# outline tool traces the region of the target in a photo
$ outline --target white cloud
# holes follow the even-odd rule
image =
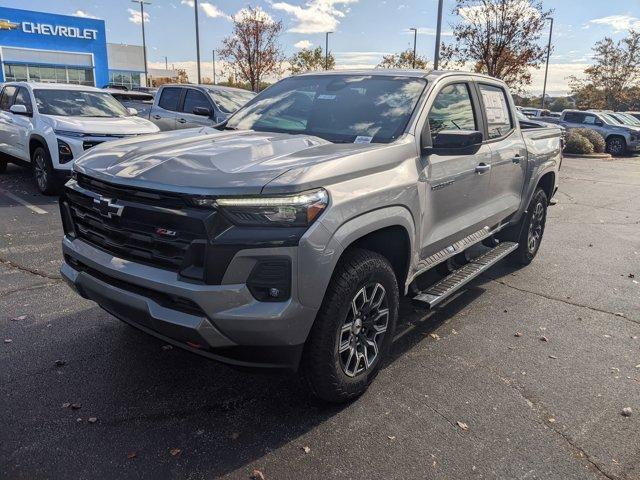
[[[427,27],[419,27],[418,30],[418,35],[436,36],[437,32],[435,28]],[[449,30],[445,30],[441,31],[441,36],[445,37],[449,37],[453,36],[453,32]],[[407,30],[403,32],[406,33],[413,35],[413,31]]]
[[[306,49],[310,48],[313,44],[308,40],[300,40],[294,44],[294,48],[295,47],[299,49]]]
[[[142,22],[140,11],[129,8],[128,11],[130,16],[129,17],[129,21],[135,24],[141,24]],[[145,24],[150,22],[150,17],[149,15],[146,11],[144,14],[144,20]]]
[[[271,16],[260,7],[259,6],[254,8],[257,18],[262,21],[266,23],[274,23],[275,21]],[[237,21],[242,21],[246,17],[251,15],[249,8],[243,8],[234,15],[234,19]]]
[[[289,31],[296,33],[321,33],[331,31],[335,31],[340,23],[339,19],[344,18],[349,11],[345,6],[352,3],[357,3],[359,0],[310,0],[303,6],[295,5],[285,2],[276,2],[271,4],[272,8],[283,11],[287,13],[294,18],[295,24]]]
[[[604,25],[612,27],[615,33],[632,29],[636,29],[640,28],[640,20],[639,18],[627,15],[612,15],[607,17],[597,18],[589,21],[590,24],[600,25]]]
[[[73,16],[84,18],[86,18],[97,19],[98,17],[88,13],[82,10],[78,9],[77,11],[73,13]]]
[[[463,7],[459,9],[459,15],[465,20],[470,23],[485,22],[488,15],[492,17],[498,14],[497,9],[491,9],[482,5],[472,5],[474,6]],[[539,17],[539,11],[531,5],[530,0],[508,0],[507,10],[512,11],[517,10],[523,13],[524,18],[535,18]]]
[[[199,7],[204,12],[207,17],[212,18],[223,18],[229,20],[232,18],[216,6],[209,2],[199,2]],[[192,8],[193,8],[195,4],[194,0],[181,0],[181,5],[187,5]]]

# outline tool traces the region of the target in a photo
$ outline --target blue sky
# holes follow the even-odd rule
[[[382,55],[411,47],[413,39],[408,27],[419,27],[421,32],[418,38],[418,52],[432,60],[437,0],[255,0],[250,2],[234,0],[200,0],[201,51],[205,76],[211,69],[211,50],[220,46],[221,40],[231,32],[230,17],[247,5],[260,6],[272,17],[283,21],[285,29],[281,42],[286,53],[291,55],[301,44],[324,45],[324,31],[330,29],[335,31],[330,38],[330,50],[335,54],[338,67],[372,66],[378,63]],[[580,73],[590,61],[591,46],[606,35],[621,38],[629,27],[640,27],[640,0],[543,0],[545,7],[555,10],[554,44],[549,89],[552,93],[566,92],[566,76]],[[194,71],[195,52],[193,7],[189,0],[154,0],[148,6],[147,41],[150,65],[164,67],[164,55],[168,57],[169,63]],[[141,44],[140,18],[134,13],[138,6],[128,0],[2,0],[3,6],[56,13],[94,16],[106,20],[108,42],[132,44]],[[450,13],[455,1],[445,0],[445,32],[455,19]],[[542,71],[534,72],[531,94],[541,91]]]

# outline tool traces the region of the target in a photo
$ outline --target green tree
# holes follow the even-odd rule
[[[303,48],[292,56],[289,60],[291,73],[294,75],[307,72],[323,70],[325,69],[325,56],[324,51],[320,46],[313,49]],[[327,57],[327,69],[332,70],[335,66],[335,60],[332,54],[330,52]]]
[[[382,61],[378,64],[378,68],[386,68],[390,69],[394,68],[403,69],[408,69],[413,68],[414,60],[413,49],[409,49],[399,53],[383,56]],[[429,64],[426,58],[416,54],[415,63],[415,68],[425,70],[429,68]]]

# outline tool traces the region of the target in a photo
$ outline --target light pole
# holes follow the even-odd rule
[[[197,83],[201,85],[201,72],[200,57],[199,34],[198,10],[198,0],[194,0],[195,21],[196,43],[197,67]]]
[[[216,63],[215,54],[215,50],[216,49],[212,50],[213,64],[213,83],[215,86],[216,82]]]
[[[554,19],[549,17],[550,22],[549,39],[548,41],[547,54],[545,72],[543,90],[542,98],[541,103],[541,108],[544,109],[546,100],[546,92],[548,73],[549,64],[551,47]]]
[[[438,12],[436,38],[434,60],[434,70],[437,70],[439,65],[440,53],[441,38],[442,24],[443,0],[439,0],[438,7]]]
[[[165,69],[168,70],[168,60],[167,56],[164,56],[165,60]]]
[[[144,65],[145,81],[145,86],[149,86],[148,79],[148,70],[147,63],[146,44],[145,26],[144,9],[144,4],[150,5],[151,3],[147,1],[141,0],[132,0],[133,3],[138,3],[140,7],[141,21],[142,30],[143,52]]]
[[[412,67],[414,70],[416,67],[416,54],[417,34],[417,28],[410,28],[409,30],[414,32],[413,52],[413,56]]]
[[[328,53],[329,55],[328,48],[328,42],[329,34],[334,33],[332,32],[326,32],[325,37],[325,70],[328,70]]]

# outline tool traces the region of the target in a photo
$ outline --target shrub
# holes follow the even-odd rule
[[[589,140],[592,145],[593,145],[595,153],[605,153],[606,144],[603,136],[599,133],[597,131],[585,128],[580,128],[572,130]]]
[[[570,130],[566,135],[565,140],[565,152],[572,154],[594,154],[594,147],[590,141],[585,137],[578,133],[574,130]]]

